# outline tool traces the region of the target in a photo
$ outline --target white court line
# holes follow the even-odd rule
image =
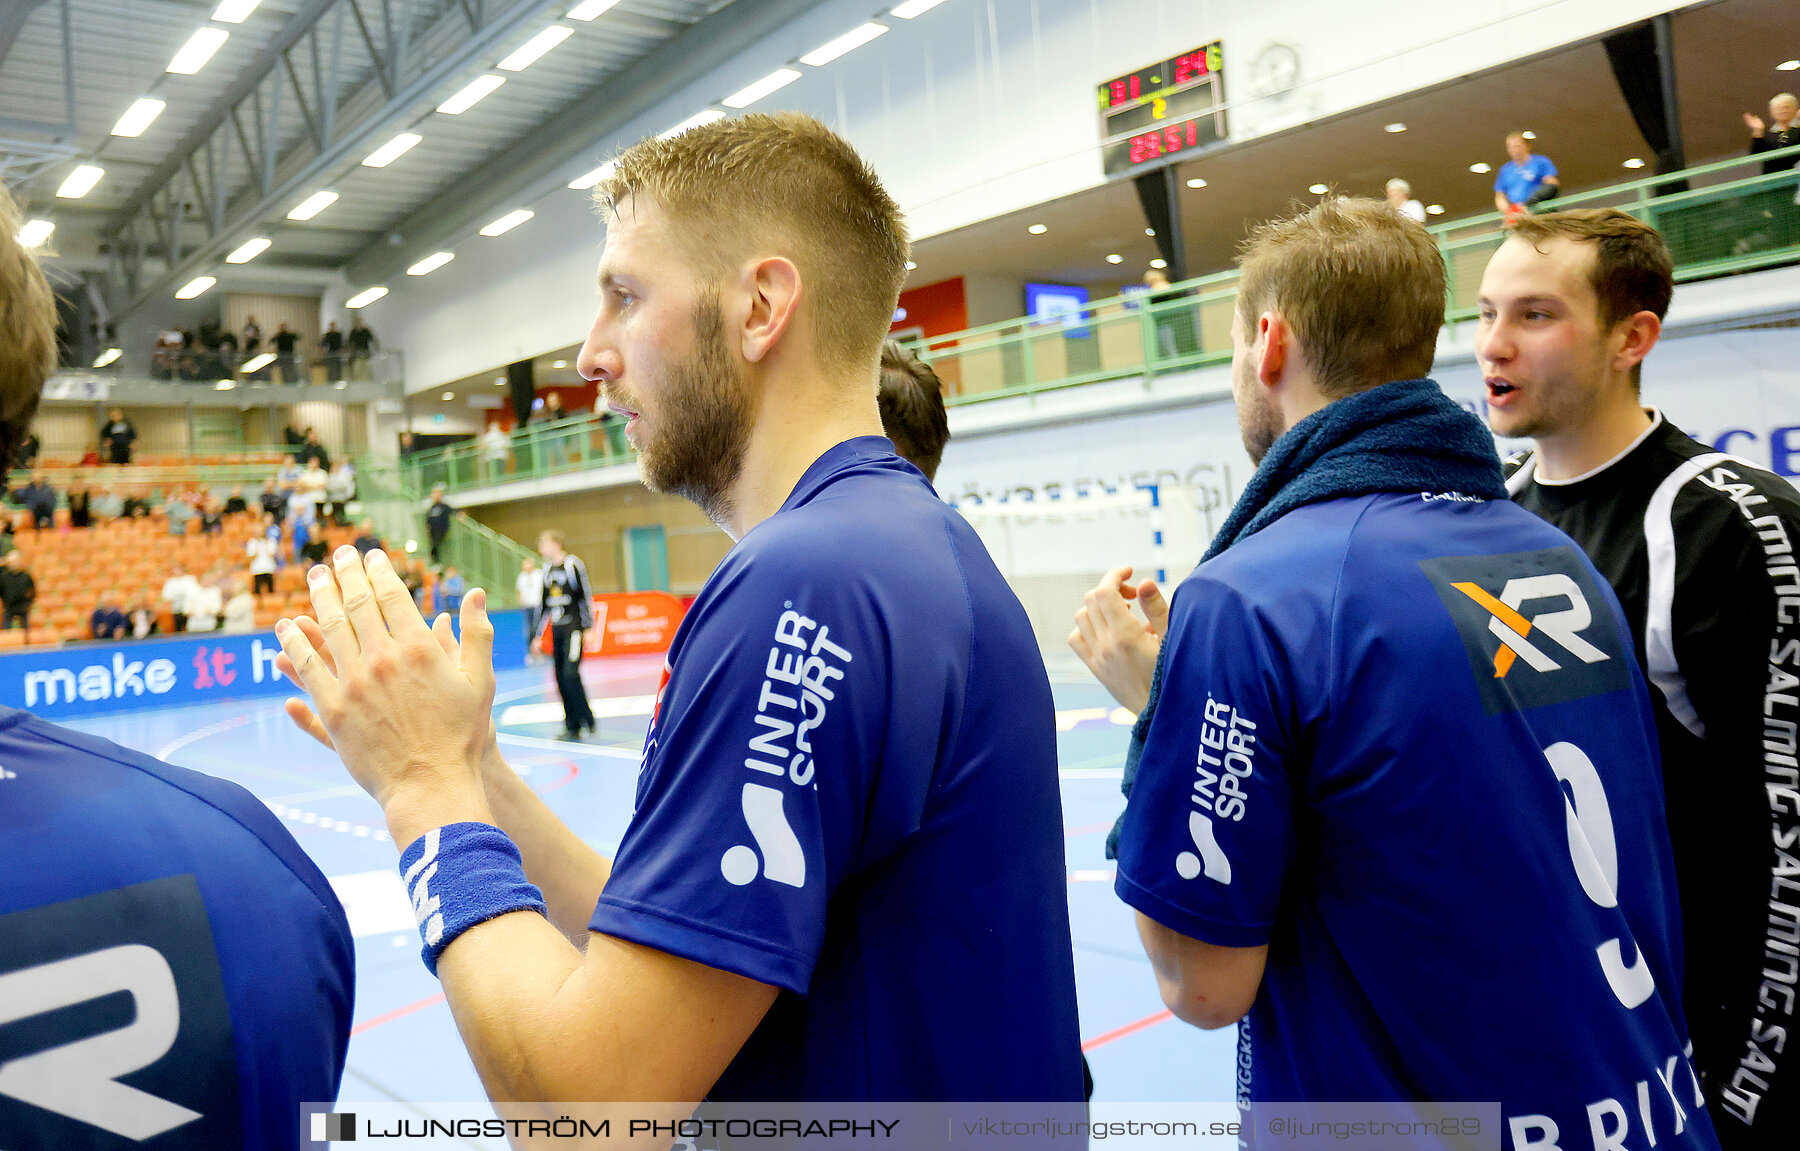
[[[1073,779],[1118,780],[1123,778],[1123,767],[1114,768],[1079,768],[1059,769],[1059,779]]]
[[[500,743],[555,751],[570,754],[582,754],[595,757],[621,759],[636,763],[642,759],[641,751],[599,746],[573,741],[567,741],[512,734],[500,734],[497,739]]]
[[[365,794],[364,789],[358,784],[350,784],[275,797],[264,802],[271,804],[277,803],[288,804],[304,803],[317,800],[339,798]]]
[[[167,761],[173,753],[214,734],[249,723],[251,716],[246,713],[202,728],[176,739],[153,753],[154,758]]]

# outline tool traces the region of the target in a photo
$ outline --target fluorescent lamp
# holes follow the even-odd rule
[[[1393,134],[1403,133],[1408,129],[1406,124],[1398,122],[1390,123],[1384,126],[1384,130],[1388,133]]]
[[[815,67],[822,66],[873,40],[889,30],[884,24],[868,22],[801,57],[802,62]]]
[[[35,218],[25,222],[17,234],[18,242],[25,248],[37,248],[47,241],[56,228],[54,222],[41,218]]]
[[[1522,138],[1529,141],[1537,138],[1535,131],[1527,130],[1520,133]]]
[[[802,74],[796,70],[783,67],[725,98],[722,102],[725,106],[735,109],[745,108],[800,78]]]
[[[61,198],[77,199],[86,196],[104,175],[104,169],[96,165],[84,164],[78,166],[65,180],[55,194]]]
[[[509,213],[497,219],[480,229],[480,234],[489,237],[499,236],[515,227],[528,221],[533,218],[535,213],[530,210],[520,209]]]
[[[565,14],[567,19],[583,22],[591,21],[618,4],[621,0],[583,0]]]
[[[253,373],[274,362],[276,357],[274,353],[262,353],[241,364],[240,370],[245,373]]]
[[[229,39],[229,33],[222,29],[206,26],[197,30],[177,53],[166,68],[169,73],[192,75],[200,71],[221,46]]]
[[[1123,257],[1118,254],[1108,254],[1105,258],[1107,263],[1116,265],[1122,263]]]
[[[1470,166],[1469,170],[1473,173],[1478,174],[1485,174],[1493,170],[1491,166],[1483,161]]]
[[[242,264],[250,261],[270,247],[271,241],[264,237],[256,237],[245,242],[226,256],[226,262],[230,264]]]
[[[387,166],[421,142],[423,137],[415,133],[402,132],[362,161],[363,166],[382,168]]]
[[[1150,267],[1157,269],[1166,269],[1168,263],[1164,260],[1159,258],[1150,261]]]
[[[1328,185],[1321,183],[1313,183],[1308,189],[1311,194],[1318,195],[1323,195],[1329,191]]]
[[[214,386],[216,391],[224,391],[233,390],[236,386],[235,382],[229,379],[220,379]]]
[[[222,23],[241,24],[250,16],[259,5],[262,0],[221,0],[212,16],[213,20]]]
[[[725,118],[725,113],[709,108],[688,118],[669,129],[658,134],[657,138],[663,140],[670,139],[687,131]]]
[[[301,221],[310,220],[335,202],[339,197],[337,193],[330,191],[321,191],[313,194],[289,212],[287,218],[291,220]]]
[[[522,71],[573,34],[573,29],[561,24],[554,24],[546,28],[508,56],[500,61],[498,66],[501,70],[517,72]]]
[[[112,128],[112,135],[133,138],[140,136],[166,107],[165,101],[146,97],[135,101]]]
[[[1203,178],[1193,178],[1186,181],[1186,186],[1192,189],[1198,189],[1208,187],[1208,181]]]
[[[1785,71],[1791,71],[1800,70],[1800,59],[1792,59],[1783,62],[1776,66],[1776,70]]]
[[[356,310],[376,301],[388,294],[388,289],[384,286],[374,286],[349,298],[345,304],[346,309]]]
[[[1426,207],[1426,212],[1431,215],[1442,215],[1445,211],[1445,207],[1440,204],[1433,204]]]
[[[122,357],[122,349],[115,346],[105,350],[93,363],[93,368],[105,368]]]
[[[455,400],[455,393],[452,391],[448,391],[441,394],[440,400],[445,402]]]
[[[184,300],[195,298],[209,290],[217,282],[214,277],[204,275],[194,279],[182,287],[176,294],[176,298]]]
[[[945,0],[906,0],[891,10],[890,15],[897,18],[910,20],[940,5]]]
[[[1027,228],[1029,234],[1036,235],[1040,235],[1047,232],[1047,225],[1040,223],[1034,223]]]
[[[600,182],[610,177],[617,166],[614,161],[609,161],[570,182],[567,187],[573,190],[585,190],[593,187]]]
[[[1638,169],[1645,166],[1645,161],[1640,158],[1634,157],[1623,161],[1622,166],[1629,169]]]
[[[484,74],[466,86],[437,107],[438,112],[450,115],[459,115],[466,111],[505,83],[505,78],[489,74]]]
[[[454,253],[446,251],[439,251],[421,260],[408,268],[406,273],[411,276],[424,276],[450,262],[455,258]]]

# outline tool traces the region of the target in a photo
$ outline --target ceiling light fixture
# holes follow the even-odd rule
[[[1157,269],[1166,269],[1168,263],[1164,260],[1159,258],[1150,261],[1150,267]]]
[[[1316,195],[1321,195],[1325,194],[1329,191],[1329,187],[1325,184],[1321,183],[1315,183],[1309,186],[1309,192]]]
[[[1029,226],[1027,230],[1031,235],[1040,235],[1047,232],[1047,226],[1041,223],[1037,223]]]
[[[450,262],[455,258],[454,253],[446,251],[439,251],[417,262],[407,269],[407,274],[411,276],[424,276]]]
[[[1442,215],[1445,211],[1445,207],[1441,204],[1433,204],[1426,207],[1426,212],[1431,215]]]
[[[241,264],[246,263],[253,259],[271,246],[271,241],[264,237],[258,237],[246,241],[226,256],[226,262],[230,264]]]
[[[480,231],[481,236],[496,237],[534,218],[535,212],[525,209],[519,209],[508,213],[484,226]]]
[[[104,169],[96,165],[83,164],[75,168],[58,189],[56,195],[61,198],[78,199],[87,195],[104,175]]]
[[[55,223],[45,218],[36,218],[26,221],[19,231],[17,237],[19,244],[28,249],[37,248],[44,244],[55,230]]]
[[[1491,166],[1484,162],[1474,164],[1470,165],[1469,171],[1478,174],[1485,174],[1492,171]]]
[[[1198,189],[1208,187],[1208,181],[1202,178],[1193,178],[1186,181],[1186,186],[1192,189]]]
[[[745,108],[800,78],[803,73],[793,69],[784,67],[726,97],[722,102],[725,106],[735,109]]]
[[[440,400],[447,402],[455,399],[455,393],[452,391],[448,391],[441,394]]]
[[[120,118],[111,130],[111,135],[132,138],[140,136],[166,107],[166,103],[161,100],[148,97],[137,99]]]
[[[568,361],[559,359],[552,362],[551,367],[554,369],[562,369],[568,367]]]
[[[461,115],[507,82],[505,78],[490,74],[484,74],[470,83],[439,105],[436,110],[440,113],[448,115]]]
[[[339,197],[337,193],[330,191],[319,191],[308,197],[288,213],[287,219],[299,221],[310,220],[335,202]]]
[[[225,30],[206,26],[197,30],[176,54],[166,68],[169,73],[188,75],[197,74],[231,35]]]
[[[235,382],[229,379],[221,379],[215,383],[214,387],[216,391],[224,391],[233,390],[236,386]]]
[[[583,22],[591,21],[612,8],[618,4],[621,0],[583,0],[566,14],[567,19]]]
[[[614,161],[609,161],[568,183],[567,187],[572,190],[585,190],[610,177],[617,166]]]
[[[1776,66],[1776,70],[1783,71],[1791,71],[1800,70],[1800,59],[1791,59],[1781,63]]]
[[[262,0],[222,0],[213,13],[212,19],[221,23],[242,24],[256,9]]]
[[[509,381],[505,376],[495,377],[493,381],[493,385],[503,387],[507,385]]]
[[[1534,140],[1538,137],[1534,131],[1526,130],[1520,133],[1521,137],[1526,140]]]
[[[709,108],[690,117],[657,135],[658,140],[668,140],[689,130],[724,119],[726,114],[716,109]]]
[[[416,133],[402,132],[364,159],[361,165],[376,168],[384,168],[422,142],[422,137]]]
[[[105,368],[122,357],[122,349],[114,346],[105,350],[93,363],[93,368]]]
[[[373,286],[349,298],[345,304],[346,309],[356,310],[376,301],[388,294],[388,288],[384,286]]]
[[[1107,263],[1116,265],[1122,263],[1123,259],[1122,255],[1116,254],[1108,254],[1105,258]]]
[[[892,9],[890,14],[897,18],[910,20],[940,5],[945,0],[906,0]]]
[[[1148,237],[1155,237],[1156,235],[1154,228],[1146,227],[1144,230],[1144,234]]]
[[[176,298],[182,300],[193,299],[204,293],[216,284],[216,278],[203,275],[192,280],[181,288],[176,294]]]
[[[1391,134],[1397,134],[1407,131],[1407,125],[1401,122],[1395,122],[1384,125],[1384,131]]]
[[[502,70],[517,72],[522,71],[573,34],[573,29],[563,24],[553,24],[539,33],[496,65]]]
[[[802,62],[815,67],[820,67],[888,32],[887,26],[873,22],[868,22],[804,55],[800,58]]]
[[[1644,167],[1646,162],[1642,158],[1632,157],[1622,162],[1623,167],[1629,169],[1639,169]]]
[[[276,358],[275,353],[262,353],[246,361],[240,365],[240,371],[246,374],[255,372],[273,363]]]

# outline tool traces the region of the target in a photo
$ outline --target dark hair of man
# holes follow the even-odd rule
[[[896,341],[888,340],[882,344],[878,399],[884,432],[894,442],[897,453],[919,468],[929,480],[933,480],[950,434],[940,380],[930,366]]]
[[[16,238],[20,226],[18,209],[4,185],[0,185],[0,460],[12,460],[27,434],[46,379],[56,365],[56,310],[53,293],[34,256]]]
[[[1556,238],[1596,245],[1597,252],[1590,279],[1598,302],[1600,322],[1609,327],[1644,310],[1655,314],[1660,322],[1666,315],[1673,293],[1673,260],[1665,241],[1654,228],[1614,208],[1576,209],[1522,216],[1517,222],[1513,234],[1541,249],[1542,242]]]
[[[1322,393],[1333,400],[1395,380],[1421,378],[1430,372],[1445,311],[1446,277],[1442,254],[1425,227],[1391,210],[1385,200],[1331,198],[1293,217],[1257,226],[1241,247],[1238,313],[1249,331],[1263,312],[1275,311],[1285,318]]]

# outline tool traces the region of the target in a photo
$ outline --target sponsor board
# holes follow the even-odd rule
[[[591,598],[593,625],[582,635],[585,656],[599,656],[667,652],[685,612],[682,602],[665,591],[599,594]],[[544,654],[552,654],[547,622],[538,637],[537,646]]]

